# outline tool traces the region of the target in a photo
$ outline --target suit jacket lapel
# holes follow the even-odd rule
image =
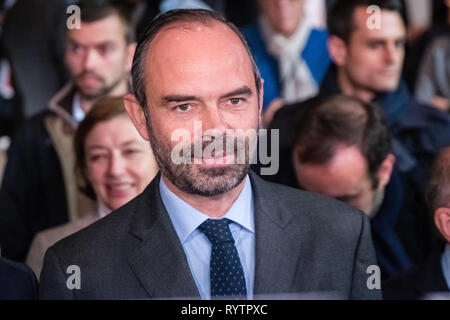
[[[151,298],[187,297],[192,298],[199,298],[199,293],[189,268],[183,249],[160,197],[159,186],[160,175],[158,175],[141,195],[130,227],[130,233],[139,238],[141,242],[131,254],[128,259],[131,268]],[[254,208],[255,220],[255,270],[254,293],[256,299],[258,295],[273,293],[291,293],[301,251],[301,241],[293,238],[285,231],[293,216],[289,211],[281,209],[285,207],[274,201],[274,189],[255,174],[250,172],[253,193],[255,204]]]
[[[294,241],[286,231],[286,227],[292,219],[292,214],[288,211],[282,209],[284,206],[276,201],[275,190],[255,174],[251,172],[250,176],[252,184],[255,204],[254,210],[255,218],[255,270],[254,293],[256,299],[258,295],[273,293],[291,293],[300,254],[300,241]]]
[[[146,189],[140,197],[130,228],[130,233],[142,240],[135,250],[131,254],[128,260],[131,268],[151,298],[180,298],[184,297],[193,298],[198,298],[199,294],[194,280],[190,271],[184,251],[168,214],[163,204],[160,196],[159,185],[160,175],[158,175]]]

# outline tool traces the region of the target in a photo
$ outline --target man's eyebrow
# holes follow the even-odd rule
[[[68,37],[67,42],[70,44],[79,44],[75,39]]]
[[[368,37],[367,42],[372,43],[382,43],[387,42],[387,40],[383,38],[369,38]]]
[[[242,87],[225,94],[221,96],[221,99],[230,97],[235,96],[241,95],[245,95],[249,96],[252,95],[252,91],[249,87],[245,86]]]
[[[194,100],[198,100],[198,97],[194,96],[175,95],[166,95],[168,96],[164,96],[162,99],[165,104],[167,104],[171,102],[177,102],[175,103],[190,101]]]
[[[200,98],[195,96],[191,96],[179,95],[173,94],[175,95],[169,95],[162,97],[163,103],[167,104],[172,102],[176,102],[177,103],[191,101],[196,100],[200,100]],[[234,96],[241,95],[252,95],[252,91],[249,87],[245,86],[244,86],[242,87],[234,90],[225,94],[220,97],[221,99]]]
[[[86,48],[88,47],[87,45],[77,41],[77,40],[70,38],[67,40],[67,44],[70,46],[77,46],[82,48]]]
[[[105,41],[95,44],[95,47],[107,46],[108,45],[112,45],[115,43],[111,40],[105,40]]]

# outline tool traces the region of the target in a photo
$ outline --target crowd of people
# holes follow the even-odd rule
[[[218,0],[138,0],[1,0],[0,91],[0,299],[100,299],[159,298],[274,297],[307,298],[310,293],[327,298],[362,299],[427,299],[439,293],[450,299],[450,0],[427,0],[428,20],[421,18],[413,0],[258,0],[250,1]],[[250,165],[250,154],[259,148],[244,139],[246,163],[215,163],[237,154],[238,150],[216,150],[211,159],[198,159],[195,143],[186,144],[182,152],[192,147],[194,163],[174,163],[175,131],[184,128],[196,140],[195,122],[227,136],[227,130],[267,130],[272,152],[280,161],[275,175],[263,175],[264,161]],[[77,264],[83,275],[83,289],[68,289],[66,267]],[[367,287],[367,269],[378,265],[381,286]],[[70,5],[79,7],[80,28],[68,26]],[[209,148],[203,139],[200,152]]]

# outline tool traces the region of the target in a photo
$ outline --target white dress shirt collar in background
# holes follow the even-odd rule
[[[73,117],[76,122],[79,123],[84,119],[85,115],[85,113],[81,107],[81,99],[79,93],[76,92],[73,97],[73,102],[72,107],[73,113]]]

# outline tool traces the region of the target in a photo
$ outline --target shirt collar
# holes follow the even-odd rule
[[[162,177],[159,184],[161,197],[179,238],[183,244],[193,232],[205,221],[211,217],[194,208],[176,195],[166,186]],[[245,228],[253,233],[254,231],[253,206],[253,196],[251,184],[248,174],[245,179],[244,186],[239,196],[230,208],[222,218],[227,218]]]
[[[85,115],[85,114],[82,108],[81,107],[81,99],[79,93],[75,93],[73,99],[73,106],[72,104],[73,110],[73,117],[76,122],[79,123],[84,119]]]

